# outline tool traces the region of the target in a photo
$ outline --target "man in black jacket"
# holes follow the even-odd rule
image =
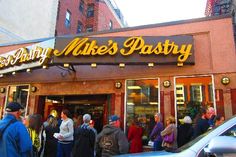
[[[205,108],[203,107],[201,110],[201,117],[198,119],[194,129],[194,138],[195,138],[204,133],[208,130],[210,126],[209,125],[208,121],[210,117],[209,111]]]
[[[95,153],[94,154],[95,148],[95,134],[91,127],[89,125],[90,119],[91,121],[91,117],[89,114],[85,114],[83,117],[83,119],[84,123],[78,128],[75,131],[75,142],[73,150],[73,157],[94,157]]]
[[[97,150],[101,149],[101,156],[104,157],[109,157],[115,155],[124,154],[128,153],[129,148],[129,144],[126,136],[122,130],[120,128],[120,118],[116,115],[112,115],[109,119],[109,124],[104,126],[103,129],[99,135],[98,133],[97,140]],[[96,151],[98,152],[100,151]]]

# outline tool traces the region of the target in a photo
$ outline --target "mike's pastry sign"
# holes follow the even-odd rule
[[[115,65],[120,63],[138,65],[142,64],[153,63],[158,65],[163,64],[174,64],[182,67],[185,64],[194,64],[193,36],[163,36],[159,37],[147,36],[144,37],[140,36],[134,36],[132,37],[79,37],[72,39],[61,37],[33,45],[29,47],[24,47],[14,51],[4,54],[0,56],[0,70],[16,66],[22,66],[26,68],[30,68],[37,66],[59,64],[82,64],[84,65],[93,63],[107,65]],[[32,66],[27,67],[27,64],[31,64]]]

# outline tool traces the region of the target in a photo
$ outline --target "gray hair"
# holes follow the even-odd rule
[[[91,118],[90,114],[85,114],[84,113],[83,118],[84,123],[89,123],[91,119]]]
[[[157,116],[159,119],[159,121],[162,121],[162,114],[161,113],[157,113],[153,116]]]

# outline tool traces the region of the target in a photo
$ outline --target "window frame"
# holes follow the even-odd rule
[[[83,0],[81,0],[79,4],[79,10],[83,15],[84,12],[85,4]]]
[[[161,106],[160,97],[161,97],[160,92],[160,78],[158,77],[156,78],[140,78],[136,79],[138,78],[132,79],[126,79],[125,82],[125,93],[124,108],[124,131],[127,132],[127,124],[126,126],[127,122],[127,113],[128,115],[127,110],[127,105],[128,101],[127,90],[127,81],[134,80],[132,81],[145,80],[157,80],[158,86],[157,84],[158,90],[157,88],[158,92],[158,106],[157,111],[159,112],[161,111],[160,104]],[[164,114],[163,112],[162,114]]]
[[[87,15],[86,13],[87,17],[88,18],[94,17],[94,4],[92,3],[90,4],[88,4],[87,9]]]
[[[86,32],[93,32],[94,30],[93,25],[87,25],[86,28]]]
[[[82,33],[83,31],[83,23],[80,21],[78,21],[77,29],[77,33]],[[80,31],[78,31],[79,29],[80,26]]]
[[[71,26],[71,16],[72,16],[71,12],[67,9],[65,19],[65,26],[66,28],[70,28]],[[68,20],[68,18],[69,18],[69,19]]]

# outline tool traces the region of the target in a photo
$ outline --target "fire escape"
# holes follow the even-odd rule
[[[234,0],[215,0],[212,10],[212,16],[222,15],[227,14],[231,14],[233,19],[234,36],[235,42],[236,40],[236,26],[235,11],[234,11],[236,7],[235,8],[235,4]]]

